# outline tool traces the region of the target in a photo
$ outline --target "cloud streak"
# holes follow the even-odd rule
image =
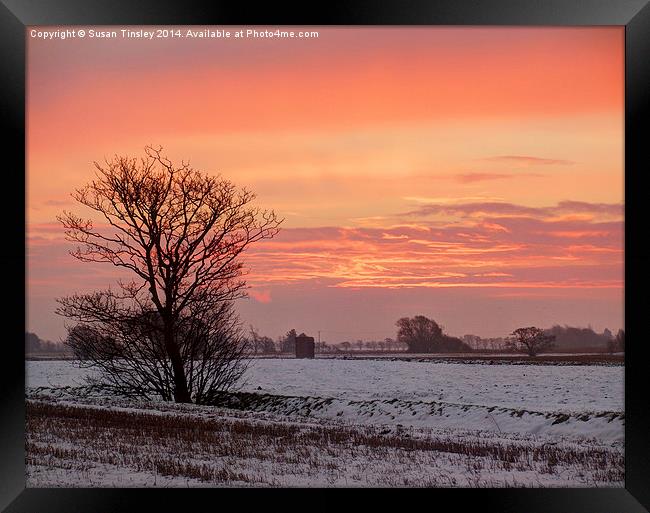
[[[536,178],[543,177],[543,174],[536,173],[514,174],[492,173],[470,172],[472,173],[463,173],[455,175],[454,178],[458,183],[466,184],[485,181],[500,180],[509,180],[519,178],[529,178],[531,177]]]
[[[501,164],[515,165],[519,167],[525,167],[541,165],[544,166],[557,165],[564,166],[576,164],[574,161],[563,159],[558,159],[521,155],[501,155],[499,156],[488,157],[484,159],[484,161]]]
[[[486,202],[450,203],[432,203],[421,206],[416,209],[399,214],[400,217],[426,217],[439,214],[458,217],[483,218],[508,218],[517,217],[537,219],[558,220],[579,216],[585,220],[592,220],[597,218],[616,219],[622,219],[624,211],[624,205],[616,203],[593,203],[577,201],[562,201],[552,207],[534,207],[505,202]]]

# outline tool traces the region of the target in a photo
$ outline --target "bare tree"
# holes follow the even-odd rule
[[[547,334],[544,330],[534,327],[526,327],[517,329],[510,335],[514,336],[506,342],[506,346],[512,350],[518,352],[522,352],[531,356],[535,356],[539,353],[554,347],[555,336]]]
[[[261,338],[259,334],[253,325],[249,325],[249,336],[246,340],[246,344],[251,348],[254,355],[258,355],[258,352],[262,352],[262,345]]]
[[[84,321],[69,328],[66,344],[72,348],[82,367],[90,367],[100,370],[99,376],[88,379],[92,385],[106,391],[126,396],[149,398],[158,396],[165,400],[174,400],[176,390],[174,369],[166,353],[163,324],[159,313],[153,310],[136,315],[130,310],[123,316],[117,308],[110,311],[103,302],[97,302],[93,312],[89,301],[85,301],[84,315],[76,318]],[[238,319],[232,308],[232,302],[223,302],[216,308],[200,311],[189,312],[178,320],[176,338],[181,359],[183,361],[188,390],[197,404],[213,404],[222,392],[232,387],[239,379],[246,369],[247,346],[242,339]],[[101,292],[94,297],[101,299]]]
[[[172,398],[177,402],[205,401],[220,379],[217,374],[228,374],[228,368],[209,361],[215,349],[209,341],[223,340],[224,334],[217,336],[217,330],[230,329],[227,340],[235,342],[239,337],[239,326],[231,306],[233,301],[246,296],[243,263],[239,257],[250,244],[277,235],[281,221],[273,212],[251,206],[256,195],[245,189],[239,189],[229,181],[194,170],[186,163],[176,166],[161,154],[162,148],[146,147],[144,158],[117,157],[103,164],[95,163],[97,178],[72,194],[75,200],[94,211],[94,219],[85,219],[66,211],[58,218],[64,227],[67,240],[80,244],[71,254],[80,261],[109,263],[132,272],[133,281],[118,283],[118,289],[60,298],[57,313],[83,323],[69,328],[69,340],[80,356],[96,355],[96,363],[102,351],[112,351],[130,361],[130,366],[106,375],[109,380],[123,379],[122,386],[132,382],[135,391],[141,392],[139,381],[124,376],[162,372],[161,365],[169,372],[164,377],[173,389]],[[126,331],[127,325],[137,335],[149,332],[150,344],[140,348]],[[104,348],[94,354],[87,350],[96,345]],[[159,362],[153,367],[142,368],[148,360]],[[203,362],[197,369],[194,362],[196,358]],[[105,335],[99,328],[109,330]]]

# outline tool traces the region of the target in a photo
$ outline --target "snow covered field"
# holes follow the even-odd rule
[[[623,403],[623,366],[492,365],[371,360],[333,360],[258,359],[250,362],[241,391],[256,394],[237,402],[232,400],[229,405],[236,408],[322,418],[335,418],[361,424],[399,424],[411,426],[485,430],[489,431],[576,436],[608,440],[622,440],[624,429]],[[90,371],[78,368],[68,361],[28,361],[27,366],[27,387],[31,389],[42,387],[79,387]]]
[[[437,401],[473,405],[523,408],[545,412],[623,411],[624,366],[582,366],[492,365],[366,360],[344,360],[324,359],[306,360],[284,359],[257,359],[249,364],[242,390],[277,395],[351,399],[356,400],[393,399],[417,401]],[[79,385],[90,371],[78,368],[68,361],[27,361],[27,387],[54,387]]]
[[[259,386],[262,392],[281,395],[330,397],[359,400],[378,399],[391,399],[425,401],[438,401],[474,405],[525,408],[544,412],[623,411],[623,366],[551,366],[493,365],[365,360],[253,360],[248,368],[246,391],[256,391]]]
[[[137,403],[115,398],[102,405],[85,398],[75,402],[35,396],[27,403],[27,486],[32,487],[95,487],[308,486],[475,487],[618,487],[623,485],[624,461],[622,448],[603,445],[593,442],[550,441],[528,436],[407,428],[397,426],[353,425],[341,422],[292,419],[267,413],[239,412],[220,408],[169,404]]]
[[[27,361],[27,390],[34,433],[28,433],[28,483],[32,486],[187,486],[237,485],[483,486],[621,486],[623,482],[623,366],[582,365],[495,365],[406,361],[261,359],[251,361],[241,390],[226,397],[220,407],[168,405],[157,402],[148,403],[83,394],[83,378],[88,372],[67,361]],[[187,444],[180,444],[168,456],[156,456],[156,439],[141,440],[152,450],[134,447],[131,416],[174,415],[179,423],[211,421],[210,427],[220,432],[236,418],[242,433],[262,433],[253,443],[262,452],[224,456],[220,445],[249,444],[253,441],[228,429],[228,433],[202,445],[202,457],[191,457]],[[92,428],[97,435],[118,441],[120,456],[100,455],[104,449],[88,438],[88,452],[75,447],[74,438],[85,438],[81,424],[92,420],[88,410],[116,413],[104,429],[101,419]],[[279,440],[264,431],[264,426],[287,426],[301,436]],[[85,478],[61,470],[78,464],[85,469]],[[148,437],[168,437],[152,426]],[[164,441],[167,450],[178,441]],[[270,455],[284,450],[282,459]],[[188,428],[188,437],[197,430]],[[418,440],[414,449],[409,441]],[[386,467],[387,458],[395,463]]]

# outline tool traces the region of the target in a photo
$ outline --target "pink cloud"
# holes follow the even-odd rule
[[[248,289],[248,295],[260,303],[267,304],[271,302],[271,291],[267,289],[266,290],[252,289]]]
[[[328,286],[357,288],[372,287],[464,287],[597,288],[622,287],[623,243],[623,220],[599,221],[621,211],[621,205],[609,205],[565,202],[552,207],[532,207],[503,203],[444,205],[426,205],[418,212],[429,214],[433,211],[459,215],[465,222],[459,223],[420,222],[416,224],[380,228],[314,228],[286,229],[270,243],[257,246],[248,256],[252,281],[262,283],[326,282]],[[559,218],[560,214],[576,211],[594,213],[586,218]]]
[[[568,201],[550,207],[534,207],[505,203],[471,203],[448,205],[425,205],[410,215],[414,222],[390,225],[390,219],[381,228],[347,227],[284,228],[277,237],[252,246],[244,255],[244,263],[249,271],[245,279],[254,287],[248,293],[257,303],[268,304],[277,286],[304,284],[338,288],[503,288],[557,289],[622,287],[623,265],[624,259],[622,205],[598,204]],[[114,282],[118,272],[109,266],[81,264],[67,253],[74,245],[53,237],[53,225],[33,226],[27,241],[30,293],[40,294],[57,289],[60,295],[100,284],[104,287]],[[427,219],[431,214],[444,214],[444,220]],[[462,222],[449,222],[449,216],[455,216]],[[585,217],[570,216],[589,214]]]

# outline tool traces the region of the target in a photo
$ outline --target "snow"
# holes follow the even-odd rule
[[[535,436],[419,428],[364,426],[336,421],[289,417],[270,413],[240,412],[223,408],[155,402],[146,403],[114,397],[77,398],[72,400],[41,396],[31,391],[28,403],[31,409],[41,405],[49,410],[45,418],[34,412],[28,414],[28,432],[27,487],[72,486],[171,487],[224,486],[449,486],[472,487],[499,486],[590,487],[623,486],[623,447],[619,444],[610,445],[592,441],[549,440]],[[94,412],[110,412],[112,421],[107,423]],[[173,425],[174,429],[160,431],[159,425]]]
[[[330,397],[356,400],[389,399],[450,402],[461,404],[530,409],[545,412],[623,411],[623,366],[490,365],[368,360],[343,360],[323,359],[305,360],[283,359],[252,360],[247,373],[244,390],[280,395]]]
[[[350,400],[381,400],[392,399],[418,401],[438,401],[461,404],[529,409],[544,412],[624,411],[624,368],[620,366],[487,365],[367,360],[303,359],[260,359],[250,361],[242,391],[289,396],[336,398]],[[88,369],[81,369],[68,361],[27,361],[26,384],[28,388],[72,386],[82,385],[85,377],[93,373]]]
[[[334,419],[361,425],[385,425],[501,433],[517,433],[548,437],[580,438],[620,443],[624,436],[623,366],[571,365],[497,365],[404,361],[319,359],[309,360],[285,359],[256,359],[251,361],[241,391],[255,395],[233,399],[232,407],[261,413],[268,412],[294,418]],[[78,368],[70,361],[28,361],[26,386],[32,391],[47,386],[50,395],[67,394],[61,387],[79,387],[92,371]]]
[[[80,386],[84,384],[86,378],[95,374],[92,370],[84,368],[80,368],[72,362],[67,360],[26,360],[25,379],[27,389],[41,387],[48,387],[57,388],[67,386]]]

